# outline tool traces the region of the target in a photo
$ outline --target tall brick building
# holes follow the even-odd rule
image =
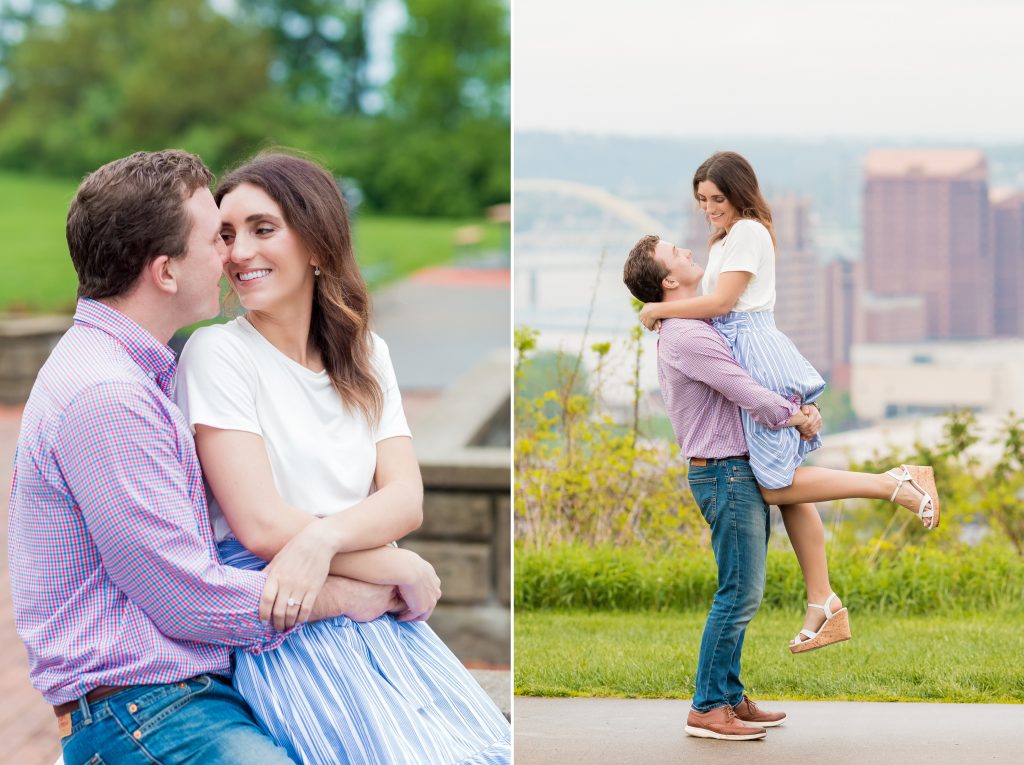
[[[993,240],[993,252],[995,276],[994,314],[994,328],[996,336],[1009,337],[1024,337],[1024,193],[992,195]]]
[[[823,286],[824,272],[811,241],[812,205],[808,197],[796,195],[785,195],[772,198],[769,203],[772,211],[776,237],[776,297],[775,316],[778,329],[787,334],[804,356],[823,374],[827,374],[832,366],[826,346],[826,327],[823,319],[824,303]]]
[[[993,292],[995,276],[990,238],[991,224],[986,160],[982,151],[963,149],[881,149],[870,152],[865,162],[864,215],[864,254],[865,290],[880,297],[922,297],[925,329],[931,339],[992,337],[994,332]],[[868,342],[887,342],[907,339],[900,321],[875,321],[865,318],[873,336],[864,338]],[[882,300],[879,304],[890,308],[893,302]]]

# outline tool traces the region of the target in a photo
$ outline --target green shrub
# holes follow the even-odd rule
[[[545,549],[528,548],[520,542],[515,554],[515,606],[522,610],[567,609],[640,611],[649,610],[707,610],[716,589],[717,571],[710,548],[692,544],[661,550],[587,545],[576,543],[550,545]],[[834,546],[829,551],[831,582],[846,604],[853,609],[883,613],[923,614],[959,611],[982,611],[1008,608],[1018,612],[1024,607],[1024,561],[1005,545],[990,544],[947,550],[910,545],[876,554],[875,548]],[[806,604],[803,580],[795,555],[790,549],[773,548],[769,551],[764,607],[802,610]]]
[[[534,358],[548,359],[543,353],[527,357],[534,349],[534,333],[522,328],[517,331],[515,463],[516,467],[515,509],[518,534],[527,546],[539,548],[575,540],[594,545],[613,544],[681,545],[700,538],[703,520],[685,484],[685,467],[665,442],[640,439],[635,416],[632,426],[624,427],[599,409],[599,381],[589,391],[581,383],[586,373],[576,356],[574,364],[555,364],[562,376],[555,388],[537,395],[530,374]],[[592,346],[601,361],[588,377],[600,381],[610,344],[602,343]],[[637,369],[640,357],[639,333],[633,336]],[[551,372],[548,364],[540,372]]]

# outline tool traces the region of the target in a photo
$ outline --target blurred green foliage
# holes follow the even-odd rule
[[[655,552],[708,547],[707,530],[686,484],[686,468],[660,419],[638,417],[640,347],[637,333],[627,341],[626,355],[635,359],[630,372],[634,403],[632,417],[613,418],[601,410],[601,383],[609,348],[606,343],[591,347],[600,360],[587,385],[581,385],[579,357],[538,354],[536,332],[525,327],[516,331],[515,484],[516,534],[526,549],[532,551],[570,542],[597,547],[607,543],[632,544]],[[941,550],[951,563],[979,542],[1024,559],[1024,417],[1010,413],[991,441],[998,450],[995,462],[982,463],[971,448],[983,438],[974,415],[967,410],[949,412],[942,437],[933,443],[916,442],[911,449],[882,448],[872,459],[849,465],[851,471],[878,474],[903,464],[933,466],[941,505],[940,528],[927,531],[914,514],[890,502],[863,500],[827,503],[830,560],[834,550],[849,550],[868,565],[882,565],[915,545]]]
[[[608,545],[591,546],[579,541],[532,549],[519,542],[515,557],[515,605],[517,610],[566,609],[641,611],[707,610],[717,587],[717,569],[708,544],[678,543],[672,546],[616,548]],[[1009,609],[1019,615],[1024,605],[1024,560],[1005,545],[993,542],[972,547],[936,548],[910,543],[877,558],[862,547],[829,544],[829,567],[832,586],[852,609],[882,613],[920,614]],[[769,550],[763,607],[801,612],[806,604],[804,581],[793,550],[776,546]]]
[[[623,426],[599,408],[600,390],[611,345],[602,342],[591,347],[600,360],[588,375],[578,356],[536,352],[536,332],[522,326],[515,332],[515,487],[514,498],[517,535],[529,549],[540,550],[579,539],[588,544],[683,544],[699,535],[702,519],[684,485],[685,471],[666,444],[638,438],[639,421]],[[633,383],[637,387],[640,358],[640,335],[632,335]]]
[[[357,180],[370,210],[420,216],[472,217],[510,197],[509,59],[508,10],[502,0],[407,0],[407,22],[395,40],[394,76],[378,95],[376,108],[366,74],[368,21],[375,0],[240,0],[230,16],[214,10],[207,0],[106,0],[102,2],[46,0],[27,7],[0,6],[0,167],[76,178],[115,158],[139,150],[179,147],[198,153],[218,174],[261,148],[279,144],[307,151],[339,175]]]

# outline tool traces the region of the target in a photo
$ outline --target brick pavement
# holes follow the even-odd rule
[[[27,653],[15,630],[9,583],[7,552],[7,520],[13,459],[22,408],[0,407],[0,646],[0,656],[5,657],[0,667],[0,739],[3,743],[3,753],[0,760],[21,765],[51,765],[57,758],[60,750],[55,717],[51,709],[29,682]]]

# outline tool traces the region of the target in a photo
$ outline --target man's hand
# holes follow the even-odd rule
[[[806,416],[806,421],[801,425],[796,426],[801,435],[801,439],[806,441],[811,439],[819,432],[822,425],[822,421],[819,410],[815,407],[811,405],[802,405],[801,412]]]
[[[354,621],[361,622],[371,621],[388,612],[397,612],[405,609],[405,605],[399,596],[397,588],[391,585],[379,585],[341,577],[329,576],[319,594],[312,611],[311,620],[314,621],[341,615],[347,616]]]

